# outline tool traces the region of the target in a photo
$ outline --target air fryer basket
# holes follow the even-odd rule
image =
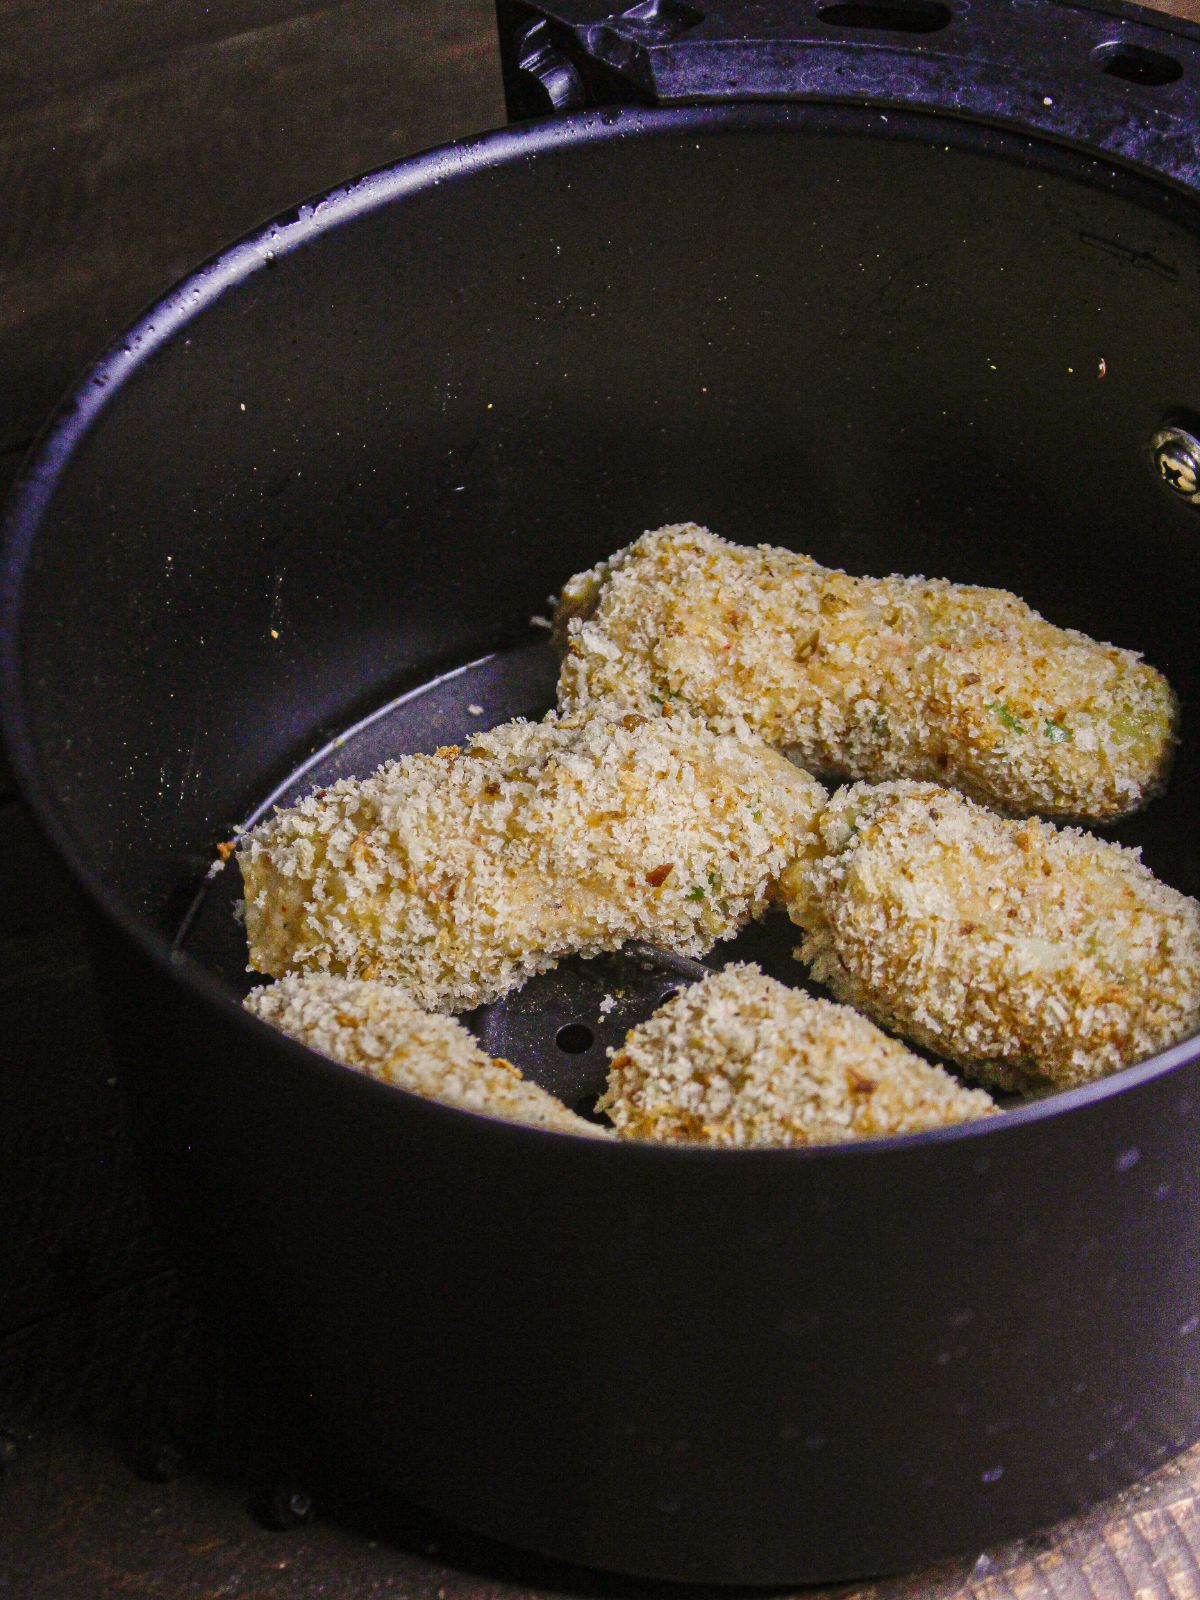
[[[691,517],[736,540],[779,542],[857,572],[922,572],[1012,588],[1054,620],[1146,652],[1182,695],[1184,739],[1168,793],[1119,831],[1169,883],[1196,894],[1197,511],[1156,472],[1151,440],[1200,406],[1200,222],[1174,100],[1100,70],[1115,42],[1186,64],[1170,95],[1200,83],[1193,38],[1074,8],[1030,8],[1029,27],[1088,37],[1082,60],[1037,98],[1089,111],[1088,147],[1023,102],[997,110],[981,67],[946,114],[947,57],[871,26],[882,105],[863,104],[866,51],[845,15],[886,8],[814,6],[792,44],[797,98],[779,86],[786,52],[757,41],[764,96],[727,103],[602,106],[463,142],[370,176],[265,227],[180,286],[100,361],[49,430],[9,509],[4,646],[8,743],[26,795],[84,891],[114,1045],[140,1126],[148,1176],[211,1300],[318,1438],[326,1466],[514,1543],[626,1572],[730,1582],[817,1581],[896,1569],[1046,1522],[1125,1483],[1199,1435],[1199,1052],[1190,1042],[1102,1084],[943,1133],[831,1149],[743,1152],[609,1145],[490,1122],[363,1080],[246,1017],[230,870],[204,888],[216,841],[270,800],[399,750],[443,743],[550,701],[555,663],[535,616],[564,577],[651,526]],[[675,99],[662,50],[697,73],[706,7],[660,2],[593,24],[582,6],[504,9],[510,95]],[[583,1093],[603,1070],[603,1045],[678,979],[624,957],[575,967],[474,1021],[561,1093]],[[951,8],[945,38],[990,16],[1021,25],[1022,7]],[[796,982],[783,923],[750,936]],[[629,1005],[602,1024],[596,999],[620,981]]]

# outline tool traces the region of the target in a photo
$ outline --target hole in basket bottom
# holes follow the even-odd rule
[[[935,0],[875,0],[875,3],[826,3],[818,6],[818,16],[822,22],[835,26],[915,33],[931,33],[946,28],[954,18],[950,7]]]
[[[585,1024],[571,1023],[560,1028],[554,1038],[559,1049],[569,1054],[579,1054],[589,1049],[595,1040],[593,1030]]]
[[[1170,55],[1138,45],[1122,42],[1115,42],[1100,46],[1092,52],[1092,58],[1105,74],[1142,86],[1160,87],[1176,81],[1182,76],[1183,68],[1180,62]]]
[[[596,1102],[599,1097],[596,1092],[589,1092],[577,1098],[572,1107],[575,1113],[586,1120],[601,1126],[609,1126],[607,1119],[603,1114],[596,1111]]]

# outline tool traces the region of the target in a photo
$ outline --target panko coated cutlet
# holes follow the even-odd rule
[[[1035,819],[1018,822],[1000,818],[954,791],[930,784],[897,781],[874,788],[861,783],[834,795],[808,848],[785,873],[780,887],[790,916],[806,932],[799,954],[836,996],[985,1081],[1016,1090],[1075,1086],[1145,1058],[1200,1030],[1200,904],[1159,881],[1130,849]]]
[[[1052,625],[1010,592],[915,577],[855,578],[782,548],[739,546],[689,522],[654,530],[564,586],[555,631],[565,652],[559,684],[559,708],[573,713],[609,699],[640,709],[681,701],[719,730],[744,723],[817,775],[880,781],[905,777],[947,783],[1011,816],[1035,813],[1082,821],[1110,821],[1140,807],[1162,786],[1173,747],[1177,702],[1166,680],[1136,654]]]
[[[742,729],[718,735],[684,711],[662,715],[614,710],[503,725],[456,746],[387,763],[369,778],[342,781],[278,812],[239,840],[251,969],[276,977],[290,971],[320,971],[399,982],[427,1010],[462,1010],[496,999],[567,954],[610,951],[628,940],[645,940],[681,954],[700,955],[763,911],[826,797],[820,785]]]
[[[273,984],[252,990],[244,1003],[253,1014],[301,1042],[343,1064],[424,1097],[505,1120],[594,1137],[607,1137],[607,1130],[572,1113],[553,1096],[522,1077],[520,1071],[507,1061],[487,1056],[467,1029],[454,1019],[421,1011],[400,988],[380,982],[318,974],[286,976]]]
[[[820,1144],[916,1132],[993,1115],[998,1110],[985,1092],[964,1087],[941,1067],[927,1063],[850,1008],[813,997],[770,978],[752,964],[736,964],[680,992],[646,1022],[632,1029],[611,1063],[607,1090],[596,1108],[609,1114],[621,1138],[730,1146]]]

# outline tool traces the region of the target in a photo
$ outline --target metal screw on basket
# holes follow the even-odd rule
[[[1176,495],[1194,505],[1200,505],[1200,439],[1180,426],[1170,425],[1162,428],[1154,436],[1151,443],[1156,468],[1162,480]]]

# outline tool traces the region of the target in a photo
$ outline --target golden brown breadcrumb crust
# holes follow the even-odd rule
[[[344,780],[278,813],[241,838],[237,855],[244,880],[251,969],[276,976],[295,969],[399,981],[426,1010],[461,1010],[492,1000],[568,953],[596,954],[637,938],[686,955],[702,954],[762,911],[826,796],[818,784],[742,729],[718,735],[687,713],[644,716],[617,709],[533,723],[511,722],[456,746],[387,763],[368,779]]]
[[[1011,1089],[1075,1086],[1151,1055],[1200,1029],[1200,904],[1157,880],[1134,851],[1035,819],[1019,822],[1002,819],[950,789],[897,781],[873,788],[862,783],[836,793],[820,820],[815,843],[785,872],[781,886],[789,914],[807,935],[798,953],[837,996],[980,1078]]]
[[[612,1060],[607,1090],[596,1108],[609,1114],[621,1138],[734,1146],[820,1144],[916,1132],[992,1115],[998,1110],[984,1091],[964,1087],[942,1068],[924,1061],[848,1007],[821,1000],[767,977],[753,964],[735,964],[681,992],[644,1023],[634,1028]]]
[[[1105,822],[1137,809],[1162,785],[1173,747],[1177,703],[1166,680],[1136,654],[1051,625],[1010,592],[913,577],[855,578],[778,547],[741,547],[689,522],[655,530],[565,585],[556,616],[556,635],[565,652],[559,686],[559,707],[574,712],[611,698],[639,709],[678,700],[722,730],[740,721],[814,773],[878,781],[905,777],[948,783],[1005,813]]]
[[[507,1061],[487,1056],[467,1029],[454,1019],[421,1011],[400,988],[380,982],[318,974],[289,975],[272,984],[254,989],[243,1002],[252,1013],[301,1042],[343,1064],[424,1097],[505,1120],[594,1137],[607,1137],[607,1130],[572,1113],[553,1096],[522,1077],[520,1071]]]

